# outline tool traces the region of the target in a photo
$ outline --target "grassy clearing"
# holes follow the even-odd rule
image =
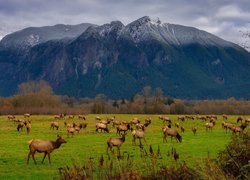
[[[25,129],[19,133],[15,130],[17,125],[9,121],[6,116],[0,116],[0,179],[49,179],[58,178],[58,168],[72,165],[74,163],[80,163],[87,159],[92,158],[97,161],[102,155],[107,158],[106,149],[106,140],[110,137],[116,137],[115,129],[111,127],[111,133],[95,133],[95,115],[88,115],[87,118],[88,127],[73,137],[68,137],[63,124],[64,120],[60,120],[60,127],[58,131],[54,130],[50,130],[50,122],[54,120],[52,116],[45,116],[32,116],[32,126],[31,133],[27,136]],[[172,157],[168,155],[173,146],[180,155],[179,163],[184,161],[190,166],[195,166],[197,163],[202,164],[205,157],[210,157],[215,158],[218,152],[223,149],[230,139],[230,133],[226,134],[221,127],[222,118],[218,118],[216,125],[212,131],[206,132],[203,122],[196,120],[190,120],[183,122],[177,121],[177,116],[173,115],[169,116],[173,123],[178,122],[185,127],[185,132],[181,134],[183,138],[183,143],[177,143],[176,139],[171,142],[170,138],[167,138],[168,143],[162,143],[162,134],[161,129],[162,125],[162,121],[158,120],[157,115],[116,115],[117,119],[122,121],[127,120],[131,120],[134,116],[142,120],[148,117],[152,117],[152,124],[146,130],[146,138],[147,144],[144,143],[144,148],[148,150],[151,144],[155,152],[159,145],[162,156],[162,164],[171,165],[175,163]],[[55,140],[58,133],[66,139],[67,143],[52,153],[51,158],[52,163],[50,166],[46,157],[45,163],[41,165],[43,155],[38,153],[35,156],[38,163],[36,166],[30,158],[30,164],[26,166],[26,160],[28,152],[28,146],[27,142],[31,139],[42,139]],[[124,143],[121,148],[121,154],[125,156],[128,154],[136,161],[140,159],[140,150],[139,146],[132,146],[132,138],[129,132]],[[195,126],[199,128],[195,137],[190,129]],[[228,121],[235,122],[236,116],[230,116]],[[78,123],[83,121],[75,118],[74,122]],[[140,169],[141,165],[138,163],[134,167]],[[111,115],[101,115],[105,119]],[[73,120],[67,120],[67,122],[73,122]],[[17,118],[23,118],[21,115]]]

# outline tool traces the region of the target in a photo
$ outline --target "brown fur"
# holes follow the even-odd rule
[[[166,126],[162,128],[163,134],[163,142],[164,142],[168,141],[166,139],[167,136],[171,136],[171,141],[173,136],[174,138],[175,136],[176,140],[179,140],[177,141],[182,142],[182,138],[176,129],[168,127],[169,126]]]
[[[120,138],[109,138],[107,141],[107,152],[108,154],[108,150],[112,151],[112,147],[114,146],[117,147],[118,155],[120,155],[120,149],[121,145],[125,142],[125,134]]]
[[[29,146],[29,151],[27,160],[27,164],[29,164],[29,160],[30,156],[31,155],[33,159],[35,164],[37,164],[35,159],[34,156],[36,152],[43,153],[44,153],[44,156],[42,162],[43,163],[46,156],[47,155],[48,155],[49,161],[50,165],[51,164],[50,155],[53,151],[55,149],[59,148],[61,145],[62,144],[67,142],[61,137],[59,135],[57,139],[56,140],[56,141],[38,140],[39,139],[31,140],[28,142]]]
[[[55,121],[54,121],[52,122],[51,123],[50,130],[53,129],[54,131],[55,127],[57,131],[59,128],[59,122]]]
[[[140,130],[134,130],[132,131],[133,141],[134,146],[136,143],[136,139],[139,139],[140,145],[141,146],[142,146],[141,139],[142,139],[146,142],[145,138],[145,134],[144,131]]]

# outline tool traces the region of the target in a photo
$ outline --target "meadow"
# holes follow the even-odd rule
[[[59,130],[50,130],[50,124],[55,118],[51,115],[33,115],[29,118],[32,119],[32,126],[30,134],[27,134],[25,128],[20,132],[16,131],[17,124],[12,121],[8,120],[7,116],[0,116],[0,179],[59,179],[59,168],[71,166],[75,163],[80,164],[89,159],[94,159],[98,160],[102,156],[107,157],[106,149],[108,144],[106,142],[109,137],[117,137],[116,133],[116,129],[109,125],[110,133],[98,133],[94,130],[96,122],[94,113],[86,116],[86,121],[80,120],[76,117],[73,120],[66,117],[64,120],[58,120],[60,125]],[[175,161],[169,154],[172,148],[175,148],[179,155],[178,163],[186,162],[189,166],[194,167],[203,163],[206,157],[216,158],[219,151],[223,150],[226,144],[230,141],[231,133],[227,133],[221,128],[222,116],[218,116],[215,127],[210,131],[206,131],[204,122],[200,120],[189,120],[182,122],[177,119],[177,115],[168,115],[173,123],[177,122],[185,128],[185,132],[180,133],[183,141],[180,143],[173,139],[172,142],[168,136],[167,142],[163,144],[163,139],[162,128],[163,122],[158,119],[158,115],[116,114],[116,119],[120,121],[129,121],[135,117],[139,118],[143,123],[146,118],[151,118],[152,122],[145,130],[146,143],[142,141],[144,149],[149,149],[150,145],[156,152],[159,146],[162,157],[162,163],[169,165],[174,165]],[[29,151],[27,142],[32,139],[55,140],[58,134],[62,136],[67,142],[57,149],[51,154],[51,165],[46,157],[44,164],[41,163],[43,154],[36,153],[35,157],[38,163],[36,166],[31,158],[28,165],[26,164],[27,156]],[[121,155],[125,156],[128,154],[134,158],[134,162],[139,162],[140,152],[139,143],[132,145],[132,137],[130,132],[128,132],[125,143],[121,146]],[[73,137],[67,136],[67,132],[63,121],[79,123],[88,123],[87,129],[82,129],[79,134],[76,133]],[[238,116],[229,116],[227,121],[235,123]],[[104,119],[114,115],[105,114],[99,116]],[[197,132],[195,136],[191,130],[192,127],[197,127]],[[137,163],[134,168],[141,168],[140,163]],[[20,114],[17,119],[25,119]]]

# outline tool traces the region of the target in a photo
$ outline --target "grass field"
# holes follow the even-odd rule
[[[58,168],[67,166],[71,166],[75,162],[80,163],[91,157],[98,159],[102,156],[106,156],[106,140],[110,137],[116,137],[115,130],[110,124],[111,131],[109,134],[105,133],[95,133],[95,115],[86,115],[88,125],[86,129],[82,130],[73,137],[67,137],[66,129],[63,124],[64,120],[59,120],[60,126],[59,130],[50,130],[50,122],[54,120],[52,116],[43,115],[37,116],[31,116],[32,122],[31,134],[27,135],[25,129],[21,132],[17,132],[16,127],[17,125],[7,119],[7,116],[0,116],[0,179],[54,179],[59,177]],[[220,116],[216,123],[215,127],[212,131],[206,132],[204,125],[205,123],[199,120],[190,120],[183,122],[178,121],[176,115],[168,115],[173,122],[178,122],[185,127],[185,132],[181,133],[183,140],[181,144],[175,140],[171,141],[169,137],[167,143],[162,143],[162,133],[161,128],[163,123],[159,120],[157,115],[115,115],[117,119],[122,121],[127,120],[131,120],[134,116],[142,120],[148,117],[152,117],[152,124],[146,130],[146,137],[147,145],[142,141],[146,150],[151,145],[156,151],[159,144],[164,163],[172,165],[174,161],[172,157],[168,157],[167,153],[174,147],[180,156],[179,162],[185,161],[188,165],[193,166],[197,164],[202,164],[205,157],[209,157],[216,158],[219,151],[224,149],[225,145],[229,142],[231,133],[226,134],[221,127],[222,117]],[[55,140],[58,133],[62,135],[67,142],[51,154],[51,166],[48,162],[47,157],[44,164],[40,164],[43,156],[44,155],[37,153],[35,157],[38,163],[36,166],[31,158],[28,166],[26,162],[28,151],[28,146],[27,142],[32,139]],[[129,132],[124,143],[121,148],[121,154],[130,154],[136,161],[140,154],[140,150],[139,146],[133,146],[131,133]],[[195,137],[190,129],[195,126],[199,128]],[[236,123],[236,116],[230,116],[228,121]],[[99,115],[105,119],[112,115]],[[75,118],[74,122],[84,122]],[[66,119],[67,122],[72,122],[74,121]],[[18,118],[23,119],[23,116],[18,116]],[[139,164],[136,168],[140,168]]]

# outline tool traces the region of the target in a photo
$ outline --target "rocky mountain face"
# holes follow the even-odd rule
[[[0,68],[1,72],[0,77],[0,95],[4,96],[11,95],[16,92],[17,85],[28,80],[38,80],[43,79],[49,82],[57,94],[65,94],[77,97],[93,97],[101,92],[111,98],[129,98],[139,91],[145,86],[160,87],[166,95],[181,98],[195,99],[236,97],[241,98],[250,98],[250,53],[237,45],[222,39],[204,31],[195,28],[161,22],[160,20],[151,20],[147,15],[125,26],[121,22],[116,21],[100,26],[89,24],[83,24],[75,26],[57,25],[52,27],[30,28],[8,35],[0,43]]]

